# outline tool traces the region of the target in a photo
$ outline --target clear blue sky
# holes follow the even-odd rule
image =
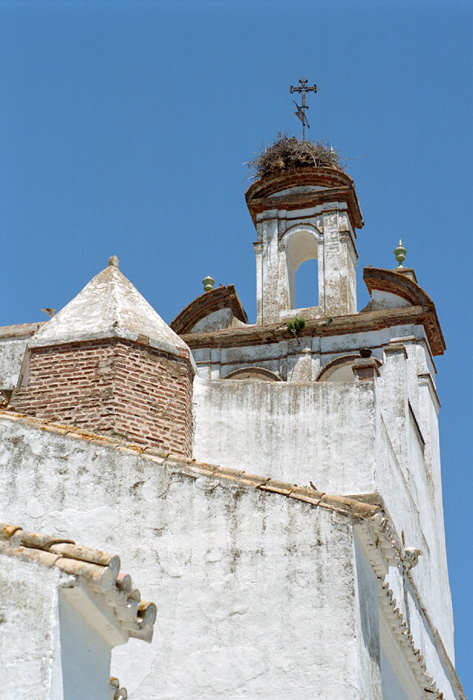
[[[309,98],[310,137],[326,140],[344,155],[355,183],[366,223],[359,235],[359,308],[368,300],[360,274],[363,266],[394,267],[392,251],[401,236],[408,251],[406,263],[415,268],[420,283],[436,303],[448,348],[445,356],[437,360],[447,542],[456,627],[457,668],[467,694],[473,697],[471,582],[473,578],[471,426],[472,174],[472,3],[451,0],[377,1],[164,0],[160,1],[0,0],[0,223],[2,234],[1,306],[0,325],[45,320],[40,307],[61,308],[104,266],[110,254],[118,254],[123,271],[168,323],[201,289],[201,278],[210,273],[220,284],[234,283],[252,321],[255,317],[254,230],[244,203],[246,161],[280,131],[300,133],[288,88],[304,74],[322,90]]]

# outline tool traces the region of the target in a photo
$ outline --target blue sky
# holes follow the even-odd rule
[[[364,265],[393,268],[393,250],[400,236],[408,251],[406,263],[415,268],[419,282],[435,301],[447,344],[447,353],[437,361],[447,543],[456,627],[457,668],[467,694],[473,695],[471,660],[473,614],[470,599],[473,574],[471,493],[473,484],[470,453],[472,374],[470,363],[472,250],[471,211],[473,146],[471,123],[473,102],[471,37],[473,14],[471,2],[368,1],[171,0],[89,1],[0,0],[0,223],[2,235],[1,325],[44,320],[41,307],[61,308],[104,266],[111,254],[118,254],[123,271],[167,322],[202,291],[201,279],[209,273],[221,284],[234,283],[251,320],[255,318],[254,230],[244,202],[248,171],[244,163],[280,132],[300,134],[289,89],[304,74],[322,90],[309,98],[310,137],[325,140],[343,154],[355,183],[366,224],[358,236],[360,309],[368,300],[360,274]]]

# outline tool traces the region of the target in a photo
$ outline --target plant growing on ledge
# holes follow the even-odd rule
[[[295,337],[300,333],[305,326],[305,321],[304,317],[296,314],[293,318],[287,321],[287,327],[289,332]]]
[[[339,154],[323,141],[315,142],[308,140],[302,141],[294,137],[279,134],[274,143],[263,150],[247,163],[248,167],[256,173],[253,177],[262,177],[288,170],[294,170],[301,167],[326,167],[338,170],[343,170],[343,164]]]

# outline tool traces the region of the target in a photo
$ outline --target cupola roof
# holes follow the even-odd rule
[[[133,285],[118,269],[118,257],[112,256],[107,267],[92,279],[79,294],[37,332],[29,343],[29,347],[48,346],[83,341],[116,337],[145,343],[156,348],[175,355],[188,355],[189,348],[148,303]]]

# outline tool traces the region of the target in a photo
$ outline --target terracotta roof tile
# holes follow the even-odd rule
[[[28,532],[17,526],[0,523],[0,553],[49,567],[55,567],[68,574],[82,579],[88,584],[104,593],[107,604],[112,607],[122,629],[126,630],[130,636],[147,641],[151,641],[156,614],[156,607],[153,602],[141,601],[139,590],[133,589],[131,577],[120,573],[120,557],[97,550],[77,545],[71,540],[43,534]]]
[[[61,426],[7,411],[0,411],[0,419],[17,420],[47,432],[59,433],[65,436],[88,441],[148,460],[152,462],[181,472],[185,472],[197,479],[202,476],[217,478],[225,482],[232,482],[239,486],[253,488],[265,492],[284,496],[328,509],[356,518],[371,518],[381,511],[379,506],[371,505],[357,499],[326,494],[315,489],[279,481],[266,476],[257,475],[241,470],[214,465],[183,458],[154,448],[144,448],[140,445],[121,440],[94,434],[89,431],[83,431],[75,427]]]

